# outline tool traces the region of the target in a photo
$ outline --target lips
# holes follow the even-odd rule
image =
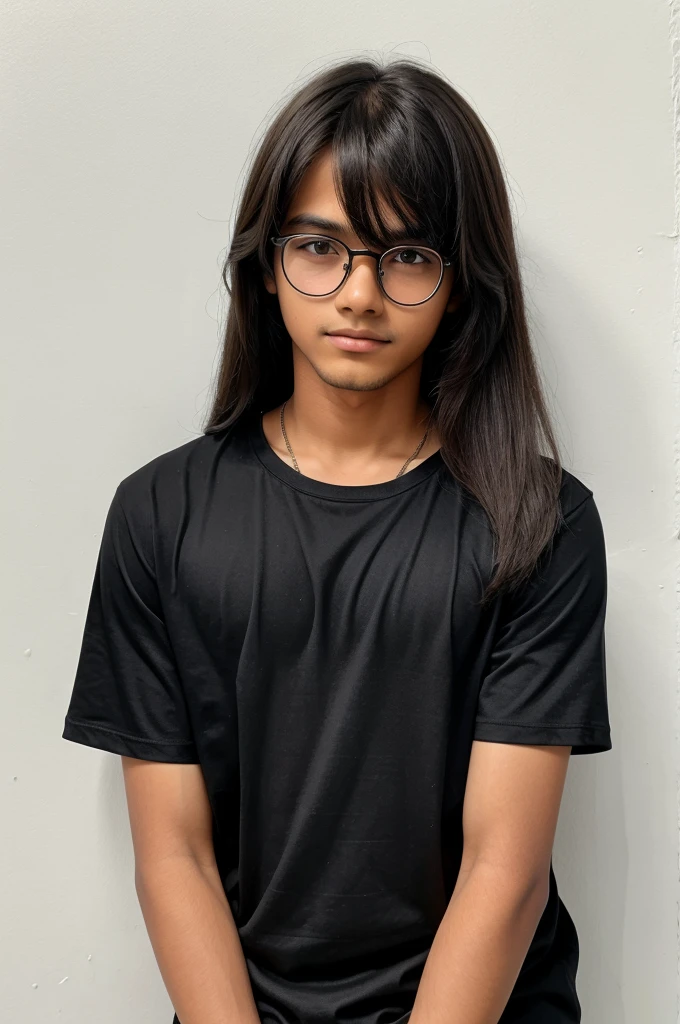
[[[338,336],[349,337],[357,339],[366,339],[384,342],[388,340],[383,338],[377,333],[368,329],[356,329],[342,328],[331,332],[326,332],[331,336]]]
[[[376,337],[354,336],[337,333],[332,334],[328,333],[327,336],[331,344],[335,347],[346,351],[357,352],[366,352],[375,350],[389,343],[387,340],[380,339]]]

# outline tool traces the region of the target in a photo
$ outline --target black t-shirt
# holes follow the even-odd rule
[[[307,477],[283,462],[268,444],[259,414],[250,412],[228,430],[200,436],[134,470],[118,485],[106,518],[64,738],[146,760],[201,764],[211,802],[217,863],[239,933],[262,1024],[389,1024],[408,1020],[428,951],[455,884],[462,851],[462,807],[472,740],[571,745],[574,755],[611,749],[605,677],[604,625],[607,583],[604,535],[591,490],[565,470],[560,497],[566,523],[524,587],[480,612],[478,601],[491,574],[492,534],[482,509],[452,477],[438,451],[395,480],[359,486],[329,484]],[[559,896],[551,863],[549,900],[501,1021],[534,1024],[568,1024],[581,1020],[575,982],[579,946],[574,924]]]

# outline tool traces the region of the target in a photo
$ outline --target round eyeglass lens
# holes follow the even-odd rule
[[[344,276],[348,260],[347,250],[333,239],[317,235],[302,235],[289,239],[283,250],[283,269],[286,277],[294,287],[307,294],[319,296],[331,293],[339,287]],[[405,245],[390,250],[382,261],[382,281],[385,292],[393,300],[402,304],[416,304],[428,298],[438,286],[442,273],[442,261],[438,253],[426,247]]]

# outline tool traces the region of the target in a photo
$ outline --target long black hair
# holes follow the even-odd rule
[[[262,275],[274,273],[270,236],[278,232],[290,202],[310,163],[327,145],[330,149],[338,199],[355,233],[369,246],[386,249],[391,242],[378,205],[384,201],[416,234],[453,259],[461,300],[454,313],[445,313],[425,353],[420,390],[430,404],[441,443],[441,454],[450,473],[484,509],[494,536],[494,571],[482,598],[485,605],[503,589],[521,584],[529,575],[563,521],[559,499],[563,468],[531,345],[509,201],[501,164],[487,130],[469,103],[445,79],[411,56],[384,63],[370,57],[325,66],[285,101],[267,129],[253,159],[241,195],[222,276],[230,298],[220,364],[204,434],[227,428],[250,408],[267,411],[289,397],[293,389],[291,342],[282,320],[277,296],[266,291]]]

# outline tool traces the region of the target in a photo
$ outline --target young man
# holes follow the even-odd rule
[[[607,563],[602,528],[591,490],[560,466],[529,343],[507,196],[498,159],[478,116],[449,84],[411,59],[382,67],[371,61],[347,62],[316,75],[279,113],[259,148],[244,191],[225,274],[232,298],[217,391],[206,432],[128,475],[117,487],[106,521],[64,737],[123,755],[139,899],[154,950],[180,1024],[351,1022],[355,1024],[566,1024],[582,1018],[575,986],[579,939],[557,890],[551,854],[569,756],[611,749],[603,653]]]

